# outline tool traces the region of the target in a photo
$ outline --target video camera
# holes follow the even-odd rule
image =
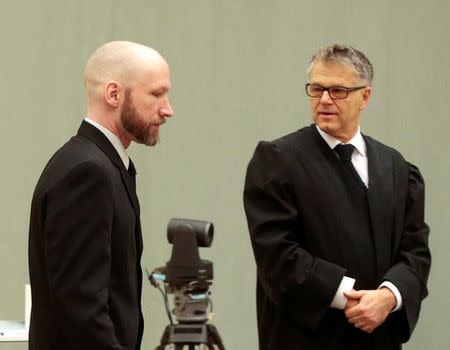
[[[167,293],[174,293],[174,307],[173,312],[180,323],[193,322],[203,322],[208,319],[207,308],[210,303],[209,296],[209,287],[212,283],[213,275],[213,265],[211,261],[199,259],[198,247],[210,247],[214,234],[214,228],[212,223],[198,220],[182,219],[171,219],[168,224],[167,235],[168,242],[173,245],[171,259],[166,263],[165,267],[159,267],[155,269],[149,277],[151,284],[158,288],[163,281],[166,293],[165,299],[167,302]]]
[[[203,344],[210,350],[218,349],[225,350],[220,336],[217,330],[213,325],[208,323],[211,314],[207,312],[209,305],[212,313],[212,303],[210,299],[209,287],[212,283],[213,275],[213,265],[211,261],[200,259],[198,247],[210,247],[214,234],[214,228],[212,223],[204,221],[187,219],[171,219],[168,224],[167,239],[173,246],[171,258],[164,267],[157,267],[148,277],[152,285],[158,288],[163,295],[167,314],[170,322],[162,335],[160,344],[155,350],[164,350],[167,345],[174,344],[177,350],[183,349],[186,344],[190,350]],[[179,323],[174,325],[169,307],[168,294],[174,293],[174,304],[173,313]],[[164,290],[160,287],[163,283]]]

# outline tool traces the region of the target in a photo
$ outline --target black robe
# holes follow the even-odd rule
[[[424,184],[419,170],[405,161],[398,152],[367,136],[363,136],[367,147],[369,182],[365,206],[371,238],[370,250],[366,254],[373,257],[373,265],[364,260],[355,262],[354,255],[366,255],[352,240],[352,233],[346,229],[360,219],[357,213],[346,210],[353,200],[345,186],[345,177],[335,153],[317,132],[313,125],[271,142],[260,142],[248,166],[244,194],[244,205],[257,267],[257,307],[260,350],[337,349],[399,349],[410,337],[418,318],[421,302],[427,294],[426,286],[431,260],[428,244],[429,229],[424,220]],[[329,306],[344,275],[359,269],[358,280],[372,281],[376,284],[368,286],[374,289],[385,280],[392,282],[402,294],[403,308],[390,314],[385,322],[370,335],[349,324],[342,310],[333,309]]]

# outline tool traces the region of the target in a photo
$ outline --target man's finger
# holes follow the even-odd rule
[[[356,325],[357,324],[362,325],[362,323],[366,320],[362,317],[352,317],[354,318],[349,318],[348,321],[352,324]]]
[[[360,304],[358,304],[354,306],[344,310],[344,312],[347,318],[350,319],[361,315],[363,311]]]
[[[365,332],[370,334],[371,333],[372,333],[374,329],[375,328],[369,325],[367,325],[360,328],[360,329]]]
[[[355,291],[357,290],[350,290],[352,291],[344,292],[344,294],[345,296],[350,299],[355,299],[359,300],[365,293],[365,291],[363,290]]]
[[[348,299],[344,309],[346,310],[351,308],[357,305],[358,305],[359,301],[354,299]]]

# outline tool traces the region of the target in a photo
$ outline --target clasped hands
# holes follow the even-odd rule
[[[389,314],[396,306],[396,298],[389,288],[383,287],[376,290],[353,290],[349,292],[344,292],[344,295],[348,298],[344,311],[348,321],[356,327],[368,333],[372,332],[383,323]]]

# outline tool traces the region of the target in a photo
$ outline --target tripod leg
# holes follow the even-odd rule
[[[214,343],[214,342],[208,339],[208,340],[206,344],[207,349],[210,350],[215,350]]]
[[[161,338],[160,345],[155,348],[155,350],[165,350],[166,345],[168,345],[169,336],[169,332],[170,332],[168,327],[166,327]]]
[[[216,328],[212,325],[208,325],[207,332],[208,330],[208,342],[212,345],[211,349],[213,350],[215,349],[214,346],[215,345],[217,346],[218,350],[225,350],[225,348],[223,344],[220,336]]]

